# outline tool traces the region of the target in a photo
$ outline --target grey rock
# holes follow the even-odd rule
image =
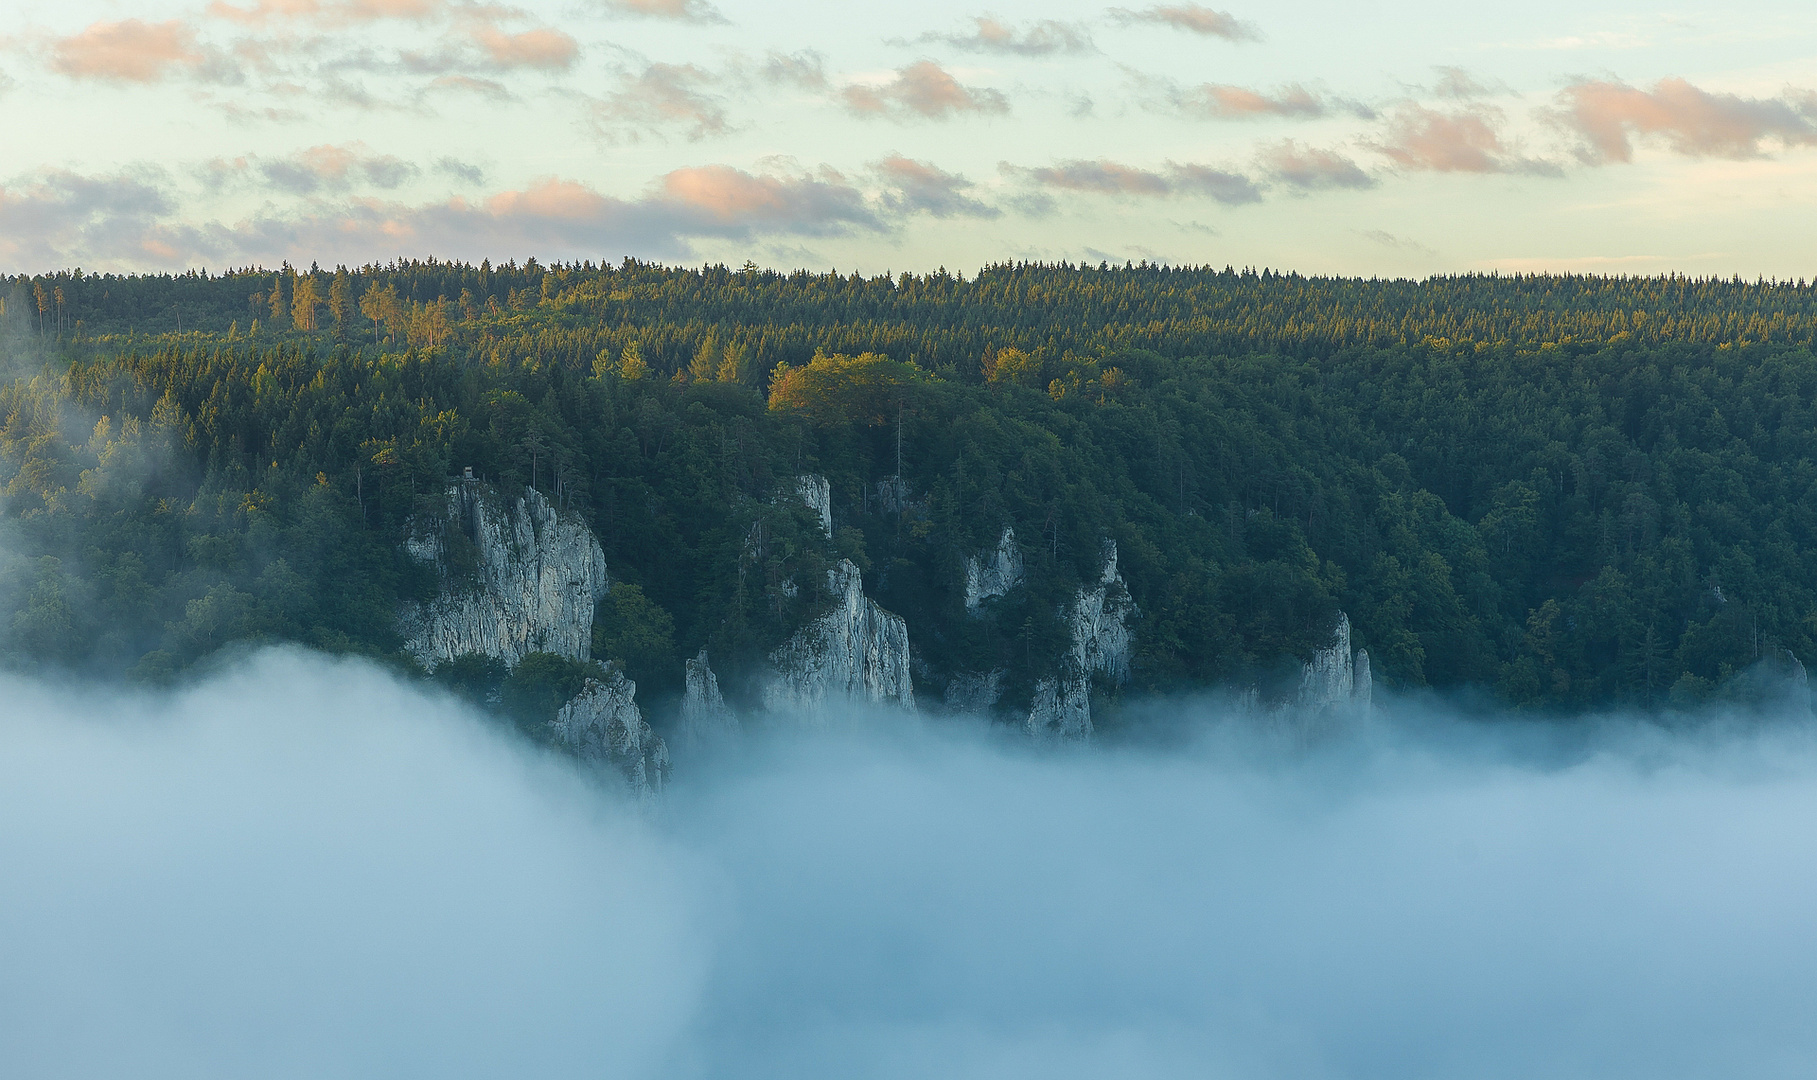
[[[613,667],[603,680],[588,678],[580,693],[563,706],[551,726],[556,741],[584,760],[615,766],[623,775],[632,792],[643,798],[658,795],[669,779],[671,766],[668,748],[644,720],[635,700],[635,684]]]
[[[407,554],[436,568],[441,580],[440,594],[428,602],[407,604],[399,617],[399,630],[407,651],[427,667],[471,652],[501,659],[514,666],[528,652],[545,651],[576,659],[589,657],[595,606],[610,588],[605,559],[597,539],[577,514],[557,512],[539,492],[528,487],[517,498],[506,498],[477,481],[455,481],[446,490],[447,513],[441,520],[419,523],[405,542]],[[450,569],[448,554],[457,528],[476,548],[477,576],[464,581]]]
[[[943,691],[943,703],[949,711],[960,713],[981,714],[988,712],[1001,698],[1001,681],[1005,673],[1001,670],[994,670],[985,674],[961,673],[953,675],[947,682]]]
[[[1131,651],[1131,621],[1140,614],[1117,568],[1118,556],[1115,542],[1105,541],[1104,564],[1096,582],[1082,588],[1063,614],[1069,630],[1070,644],[1056,676],[1038,682],[1025,728],[1031,736],[1087,740],[1093,731],[1089,702],[1092,678],[1100,673],[1119,686],[1128,680]]]
[[[985,600],[1004,596],[1024,580],[1024,566],[1021,552],[1012,528],[1005,526],[995,551],[979,556],[968,556],[965,560],[964,600],[967,611],[976,614]]]
[[[771,711],[811,716],[837,704],[893,704],[912,709],[914,703],[906,622],[883,609],[863,594],[861,571],[849,560],[842,560],[828,574],[828,587],[836,599],[834,608],[798,632],[770,658],[775,673],[763,690],[764,706]]]
[[[827,538],[831,538],[833,534],[831,506],[830,481],[823,475],[808,474],[796,477],[795,494],[818,516],[821,527]]]
[[[707,651],[704,647],[697,657],[685,661],[686,675],[685,690],[680,713],[680,729],[683,742],[688,745],[702,745],[734,735],[740,730],[739,720],[725,702],[716,677],[709,664]]]

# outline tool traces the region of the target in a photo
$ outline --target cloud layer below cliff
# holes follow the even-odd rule
[[[144,701],[0,677],[0,1041],[22,1076],[377,1076],[1328,1077],[1804,1076],[1817,1055],[1807,1018],[1817,1006],[1817,932],[1807,915],[1817,880],[1817,744],[1806,722],[1711,723],[1682,734],[1611,720],[1568,735],[1534,725],[1473,724],[1409,710],[1363,737],[1294,755],[1248,739],[1207,704],[1169,707],[1196,734],[1153,746],[1046,751],[951,724],[879,725],[759,743],[688,773],[651,818],[454,706],[360,665],[270,652],[171,698]]]

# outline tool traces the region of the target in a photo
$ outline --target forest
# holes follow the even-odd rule
[[[465,467],[505,488],[530,484],[592,525],[616,584],[597,617],[594,654],[621,664],[654,701],[678,692],[683,660],[708,645],[733,668],[758,662],[824,599],[783,589],[844,556],[864,569],[866,593],[906,620],[918,661],[987,656],[1022,683],[1061,645],[1058,609],[1114,539],[1139,617],[1128,698],[1259,679],[1327,644],[1340,608],[1388,687],[1481,693],[1547,713],[1690,707],[1763,658],[1817,659],[1817,285],[1699,278],[1471,275],[1414,281],[1314,277],[1228,268],[1003,264],[964,274],[865,276],[638,263],[541,265],[532,260],[118,276],[69,272],[0,279],[0,649],[11,665],[165,684],[228,647],[286,640],[408,667],[394,628],[398,605],[434,586],[399,551],[409,525]],[[964,557],[991,547],[1006,524],[1022,540],[1030,586],[980,619],[965,617],[957,586]],[[830,541],[778,492],[805,471],[831,479],[838,529]]]

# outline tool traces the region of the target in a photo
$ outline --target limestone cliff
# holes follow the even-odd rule
[[[835,599],[835,607],[798,632],[771,656],[773,675],[763,690],[764,707],[772,711],[810,715],[841,703],[914,705],[907,626],[901,618],[885,611],[863,594],[861,571],[849,560],[842,560],[828,574],[828,587]]]
[[[653,733],[634,700],[636,685],[613,667],[603,680],[588,678],[580,693],[561,708],[551,726],[556,741],[584,760],[617,766],[633,791],[640,796],[658,795],[669,778],[670,762],[666,743]]]
[[[1037,683],[1025,729],[1033,736],[1083,739],[1091,736],[1090,693],[1093,676],[1102,674],[1118,685],[1129,678],[1131,638],[1130,622],[1139,612],[1117,568],[1118,557],[1115,542],[1105,542],[1104,564],[1097,581],[1082,587],[1064,613],[1070,636],[1069,652],[1062,656],[1058,673]]]
[[[605,558],[598,541],[578,515],[560,513],[538,492],[530,487],[514,498],[506,498],[480,482],[468,480],[451,483],[446,491],[447,513],[441,520],[420,523],[406,542],[407,553],[437,569],[441,582],[440,594],[426,603],[412,603],[400,614],[399,629],[407,650],[427,667],[469,652],[500,658],[514,665],[531,651],[544,651],[582,660],[589,656],[595,605],[609,588]],[[462,548],[460,559],[451,558],[457,545]],[[472,564],[457,571],[456,562]]]
[[[685,745],[698,745],[713,742],[737,733],[741,727],[738,719],[725,702],[716,677],[709,664],[707,651],[704,647],[698,656],[685,662],[685,690],[680,712],[680,733]]]
[[[1022,582],[1024,574],[1023,560],[1013,529],[1006,526],[994,551],[981,556],[968,556],[965,561],[964,602],[968,613],[976,613],[985,600],[1004,596]]]
[[[1351,626],[1347,614],[1340,611],[1334,629],[1334,640],[1331,646],[1317,651],[1302,667],[1300,679],[1286,707],[1309,720],[1334,717],[1354,717],[1366,714],[1372,703],[1373,681],[1367,650],[1352,651]]]
[[[822,530],[829,539],[833,536],[830,481],[824,476],[813,474],[796,477],[795,493],[818,517]]]

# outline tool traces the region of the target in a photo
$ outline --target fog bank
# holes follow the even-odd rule
[[[285,651],[264,654],[181,695],[148,702],[0,679],[0,1050],[15,1076],[880,1077],[1795,1077],[1817,1065],[1817,754],[1808,715],[1706,724],[1679,735],[1611,718],[1571,738],[1400,709],[1361,737],[1287,754],[1195,702],[1167,710],[1202,736],[1163,748],[1042,749],[958,723],[861,722],[810,738],[762,740],[689,768],[654,817],[453,705],[364,666]]]

